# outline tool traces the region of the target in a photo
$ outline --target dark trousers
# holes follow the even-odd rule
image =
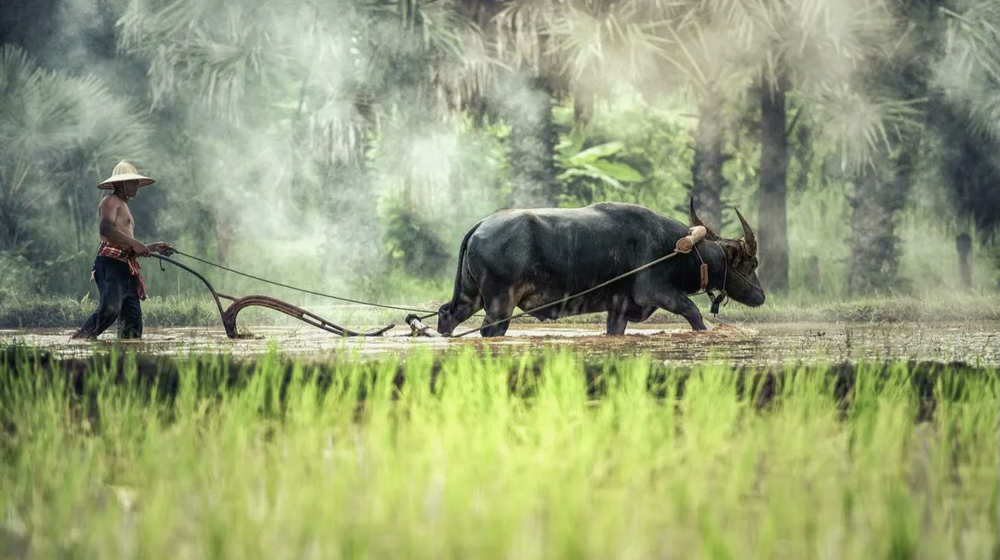
[[[100,302],[98,308],[87,320],[76,336],[80,338],[95,338],[117,321],[119,338],[142,338],[142,315],[138,293],[138,281],[130,272],[127,264],[111,257],[97,256],[94,266],[95,279],[100,293]]]

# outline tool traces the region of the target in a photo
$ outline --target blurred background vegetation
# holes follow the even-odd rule
[[[738,206],[758,231],[761,278],[770,294],[799,301],[996,289],[1000,260],[996,240],[1000,201],[1000,4],[990,0],[330,0],[5,0],[0,39],[0,304],[50,297],[94,297],[89,275],[97,244],[98,184],[122,158],[158,180],[131,203],[141,241],[167,240],[183,250],[264,276],[342,295],[411,302],[450,299],[459,241],[470,226],[499,207],[578,206],[605,200],[635,202],[686,221],[685,204],[693,196],[705,221],[733,237],[740,231],[731,207]],[[202,293],[196,279],[144,261],[151,292],[162,297]],[[221,288],[243,294],[270,290],[212,272]],[[968,242],[970,277],[962,278],[958,246]]]

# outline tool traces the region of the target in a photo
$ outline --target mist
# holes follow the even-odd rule
[[[739,235],[732,208],[740,207],[762,237],[761,271],[779,294],[839,297],[963,287],[956,268],[955,235],[966,232],[974,238],[973,289],[996,287],[995,221],[1000,163],[995,154],[975,160],[975,185],[956,173],[956,135],[997,146],[996,123],[996,38],[971,33],[962,12],[994,17],[983,3],[945,2],[926,12],[872,0],[801,0],[726,3],[466,2],[377,4],[194,0],[53,0],[51,16],[23,1],[12,10],[2,38],[47,71],[90,84],[73,95],[73,128],[50,133],[71,136],[66,148],[12,143],[4,148],[3,179],[8,184],[20,160],[52,167],[25,179],[53,192],[26,212],[3,260],[27,292],[82,294],[96,235],[97,184],[123,158],[157,180],[132,203],[140,240],[166,240],[187,252],[280,281],[338,294],[424,302],[449,300],[459,242],[469,226],[500,207],[578,206],[603,200],[637,202],[685,222],[689,196],[724,235]],[[767,95],[781,97],[786,153],[773,160],[761,107]],[[189,293],[198,287],[178,271],[148,273],[161,294]],[[239,292],[269,289],[223,274],[219,287]],[[936,120],[944,107],[970,125],[958,129]],[[24,119],[2,116],[10,139]],[[576,155],[600,145],[602,155],[590,161]],[[40,222],[70,215],[73,227]],[[34,281],[32,271],[49,270],[49,282]]]

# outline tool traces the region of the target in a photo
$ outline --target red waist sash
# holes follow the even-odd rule
[[[141,268],[137,260],[135,252],[130,249],[123,249],[112,245],[102,240],[97,255],[119,259],[125,259],[131,274],[136,277],[138,284],[137,290],[140,300],[145,300],[147,296],[144,280],[141,272]]]

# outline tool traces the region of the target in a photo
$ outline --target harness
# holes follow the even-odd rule
[[[696,245],[693,248],[700,262],[700,287],[698,291],[690,295],[699,295],[706,292],[711,302],[711,307],[710,312],[713,316],[717,316],[720,305],[728,301],[728,296],[726,288],[728,283],[728,275],[730,267],[728,256],[725,250],[718,241],[713,241],[721,250],[725,261],[724,274],[724,279],[722,288],[716,295],[714,290],[707,289],[708,281],[708,267]],[[739,273],[734,270],[734,273]]]

